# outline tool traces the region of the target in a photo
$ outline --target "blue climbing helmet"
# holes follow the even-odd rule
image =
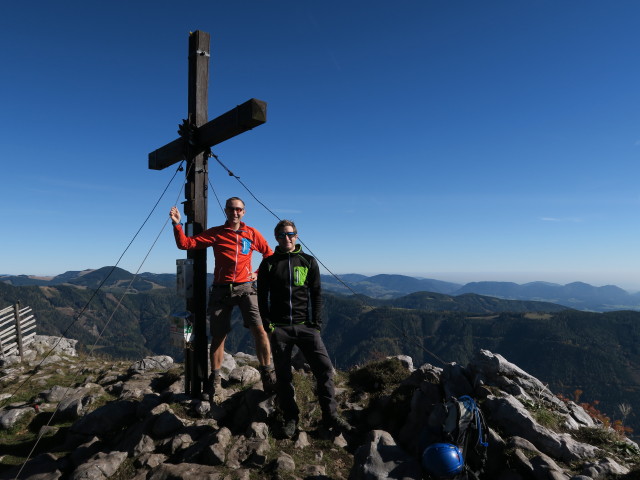
[[[424,451],[422,457],[422,465],[429,475],[437,479],[443,479],[450,478],[462,472],[464,468],[464,461],[461,450],[456,445],[448,443],[436,443],[427,447]]]

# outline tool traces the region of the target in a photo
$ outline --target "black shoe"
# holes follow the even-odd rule
[[[323,418],[322,423],[325,428],[329,430],[349,432],[354,429],[344,418],[336,414],[328,417]]]
[[[293,419],[289,419],[291,420],[286,420],[283,426],[283,435],[288,439],[292,438],[295,434],[297,427],[297,421]]]
[[[276,381],[275,369],[271,365],[271,368],[261,366],[259,370],[260,370],[260,374],[263,388],[263,390],[267,395],[271,395],[275,393]]]

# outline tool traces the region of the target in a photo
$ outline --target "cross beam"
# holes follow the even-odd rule
[[[186,230],[188,235],[196,235],[207,229],[207,206],[208,168],[206,150],[211,147],[266,122],[266,103],[253,98],[207,123],[210,37],[208,33],[196,31],[189,35],[188,123],[185,127],[189,134],[179,138],[154,151],[149,154],[149,169],[160,170],[170,166],[183,159],[187,160],[184,211],[186,218]],[[208,373],[206,317],[207,286],[206,281],[207,261],[206,250],[191,250],[186,253],[188,258],[193,260],[193,297],[185,299],[187,310],[192,313],[194,322],[194,351],[185,348],[185,392],[196,397],[201,393]]]
[[[194,155],[200,154],[207,148],[216,145],[266,122],[266,103],[256,99],[251,99],[246,102],[234,108],[196,129],[194,137],[197,143],[191,150]],[[186,158],[186,150],[185,140],[181,137],[148,154],[149,169],[162,170]]]

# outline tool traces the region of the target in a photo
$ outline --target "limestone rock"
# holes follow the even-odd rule
[[[137,406],[135,402],[131,401],[122,401],[118,400],[107,404],[82,417],[72,425],[71,432],[89,436],[102,436],[108,433],[120,430],[128,426],[136,420],[135,414]]]
[[[76,357],[77,355],[76,346],[78,342],[77,340],[60,337],[38,335],[34,335],[34,340],[28,347],[33,349],[40,355],[45,355],[51,352],[64,355],[71,357]]]
[[[41,392],[38,396],[45,402],[58,402],[62,400],[66,396],[75,391],[75,390],[68,387],[58,386],[60,385],[54,385],[51,389]]]
[[[20,479],[37,480],[56,480],[64,478],[62,470],[64,461],[62,462],[50,453],[43,453],[29,460],[26,464],[13,467],[2,472],[0,475],[1,480],[12,480],[17,478],[20,471]]]
[[[476,375],[476,382],[479,381],[487,382],[498,387],[515,396],[522,395],[530,399],[544,401],[554,406],[561,411],[567,411],[563,402],[550,392],[546,385],[517,366],[509,362],[499,354],[494,354],[486,350],[479,350],[470,365],[470,372]]]
[[[257,369],[247,365],[234,368],[229,374],[229,381],[233,383],[238,383],[244,386],[247,385],[252,385],[260,381],[260,374]]]
[[[569,411],[570,419],[566,422],[566,426],[573,425],[575,429],[583,427],[595,427],[596,423],[592,417],[584,410],[584,408],[578,405],[575,402],[571,401],[567,403],[567,407]]]
[[[61,399],[58,404],[58,412],[60,418],[74,420],[82,416],[88,412],[91,406],[96,400],[102,390],[102,388],[96,385],[97,389],[95,389],[97,393],[91,393],[92,387],[82,387],[76,390],[71,394]]]
[[[167,357],[148,357],[132,365],[114,361],[102,366],[76,365],[63,349],[55,352],[61,362],[34,381],[42,391],[28,402],[17,401],[0,409],[0,425],[10,425],[35,417],[29,428],[47,429],[47,439],[56,436],[59,459],[52,452],[29,460],[21,477],[33,480],[102,479],[113,475],[127,458],[126,473],[135,480],[197,479],[244,480],[268,478],[359,480],[422,478],[421,456],[425,446],[422,441],[430,412],[449,395],[474,395],[488,422],[489,453],[483,478],[495,480],[596,480],[626,475],[633,465],[629,459],[640,454],[637,444],[623,437],[612,449],[602,450],[574,438],[581,428],[602,429],[581,406],[560,400],[541,382],[497,354],[480,350],[466,367],[453,362],[441,368],[426,364],[414,369],[411,357],[397,356],[406,368],[406,377],[392,394],[378,395],[356,390],[338,375],[337,394],[340,412],[356,427],[352,432],[328,432],[319,425],[320,410],[315,397],[306,399],[315,382],[300,354],[297,380],[311,383],[311,389],[297,389],[297,403],[303,407],[298,434],[293,440],[271,435],[283,422],[275,397],[263,393],[254,355],[226,353],[222,369],[226,395],[216,405],[184,394],[184,381]],[[74,420],[72,425],[45,427],[33,404],[46,414],[58,409],[57,415]],[[71,387],[60,384],[50,388],[52,375],[81,371],[87,376]],[[558,432],[541,425],[532,413],[546,408],[558,421]],[[10,382],[26,380],[26,368],[3,365],[0,370]],[[97,409],[93,400],[104,401],[106,391],[117,397]],[[16,477],[17,469],[5,469],[0,475],[0,480]],[[11,399],[3,391],[0,398]]]
[[[208,444],[203,451],[202,456],[203,462],[208,465],[220,465],[226,462],[226,451],[232,437],[232,435],[229,429],[223,426],[213,437],[213,441]]]
[[[489,410],[492,420],[506,432],[513,436],[520,436],[530,441],[541,451],[553,457],[569,462],[593,457],[600,452],[598,448],[574,440],[570,435],[556,433],[537,423],[523,405],[514,397],[510,395],[499,398],[490,395],[485,402],[485,406]]]
[[[180,430],[185,426],[181,419],[175,415],[175,414],[169,407],[168,409],[158,414],[154,423],[150,430],[154,438],[164,438],[173,433]]]
[[[205,465],[184,463],[177,465],[166,463],[162,463],[150,471],[146,476],[146,480],[196,480],[221,480],[223,477],[219,470],[215,467]]]
[[[96,454],[100,451],[103,445],[99,438],[94,436],[88,441],[76,447],[71,453],[70,457],[71,461],[74,466],[78,466],[87,461],[87,459]]]
[[[86,462],[76,468],[69,478],[69,480],[103,480],[108,478],[116,472],[122,463],[127,457],[126,452],[116,452],[105,453],[100,452]]]
[[[295,462],[291,456],[285,453],[281,453],[276,460],[275,471],[278,472],[291,472],[295,471]]]
[[[616,475],[624,475],[629,473],[629,469],[621,465],[611,458],[605,458],[593,463],[586,464],[582,474],[586,476],[590,477],[594,480],[601,480],[610,478]]]
[[[410,480],[422,478],[421,466],[416,459],[397,446],[391,435],[386,432],[377,430],[369,433],[367,442],[358,448],[354,456],[354,467],[351,473],[350,480],[368,480],[387,479]]]
[[[258,438],[262,440],[267,440],[269,436],[269,428],[267,424],[263,422],[252,422],[250,426],[247,431],[247,437],[251,437]]]
[[[0,428],[7,430],[13,428],[17,422],[26,417],[30,415],[32,416],[35,415],[34,409],[30,407],[23,407],[21,408],[15,408],[0,410]]]
[[[415,369],[413,364],[413,360],[410,356],[404,355],[398,355],[394,357],[387,357],[390,358],[395,358],[399,360],[403,365],[405,367],[406,367],[409,373],[413,372]]]
[[[144,372],[158,370],[165,371],[173,366],[173,360],[171,357],[164,355],[155,356],[147,357],[144,359],[134,363],[129,369],[130,373],[140,373]]]
[[[221,367],[221,376],[227,380],[230,372],[237,368],[238,364],[233,356],[225,352],[223,360]],[[257,364],[257,357],[256,362]]]
[[[148,467],[150,470],[162,464],[167,460],[167,456],[163,454],[151,453],[144,453],[136,458],[136,465],[140,467]]]
[[[229,451],[226,464],[231,468],[239,468],[242,466],[247,466],[255,468],[266,464],[266,455],[270,448],[268,441],[259,439],[248,439],[244,436],[240,436],[234,445],[233,444]]]

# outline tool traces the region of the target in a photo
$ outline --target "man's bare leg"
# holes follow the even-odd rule
[[[226,338],[226,334],[220,337],[218,336],[213,336],[211,342],[210,350],[211,368],[212,372],[220,369],[224,359],[224,347]]]
[[[254,338],[256,349],[256,354],[259,362],[261,366],[267,366],[271,364],[271,355],[269,339],[267,334],[262,325],[249,327]]]
[[[210,350],[211,374],[208,379],[209,401],[214,403],[216,394],[220,395],[222,391],[220,371],[224,358],[224,346],[226,338],[226,334],[221,336],[213,336],[212,338]]]
[[[274,367],[271,361],[271,354],[269,338],[262,325],[249,327],[254,338],[258,360],[260,364],[260,373],[264,392],[270,395],[275,392],[275,387],[276,379]]]

